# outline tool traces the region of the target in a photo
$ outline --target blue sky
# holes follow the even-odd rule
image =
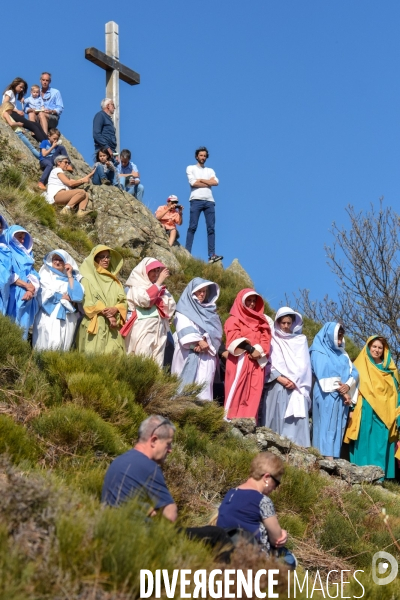
[[[197,146],[206,145],[211,153],[207,165],[214,168],[221,182],[215,193],[217,216],[217,252],[224,255],[226,267],[236,256],[251,275],[259,291],[276,307],[290,294],[302,287],[310,288],[313,296],[335,295],[336,285],[327,265],[323,245],[331,240],[329,231],[332,221],[346,224],[345,206],[350,203],[358,209],[367,209],[383,195],[387,204],[397,207],[399,194],[400,89],[398,67],[400,52],[400,2],[393,0],[261,0],[239,1],[141,0],[119,3],[75,0],[43,10],[24,0],[18,4],[18,13],[26,16],[2,32],[2,44],[10,58],[2,63],[1,75],[3,88],[16,76],[23,76],[30,84],[37,83],[42,69],[53,73],[53,86],[61,90],[66,108],[59,125],[62,131],[78,148],[89,162],[92,158],[92,119],[105,92],[105,72],[84,59],[84,48],[92,45],[104,51],[104,25],[111,19],[120,25],[120,61],[142,74],[140,87],[120,83],[122,146],[130,148],[145,186],[144,202],[154,211],[172,193],[177,194],[185,207],[182,237],[184,241],[189,214],[189,191],[185,171]],[[192,254],[205,259],[207,255],[205,224],[202,220],[196,235]]]

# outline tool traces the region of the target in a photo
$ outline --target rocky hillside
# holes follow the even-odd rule
[[[20,330],[0,315],[0,597],[9,600],[131,600],[139,597],[139,569],[222,569],[217,556],[198,543],[188,541],[176,527],[162,519],[145,520],[138,506],[131,502],[119,510],[104,509],[99,501],[105,471],[112,458],[132,446],[141,420],[153,412],[169,416],[177,426],[176,444],[165,468],[167,482],[179,508],[179,526],[206,524],[227,490],[247,477],[250,460],[262,448],[280,454],[288,465],[281,486],[273,498],[281,524],[290,531],[289,545],[299,557],[301,581],[307,568],[311,572],[309,593],[297,591],[297,599],[328,597],[317,590],[310,596],[317,570],[325,583],[328,572],[333,570],[331,594],[333,598],[341,570],[347,570],[344,596],[392,600],[400,598],[399,580],[383,587],[373,584],[371,576],[371,555],[383,549],[400,559],[397,541],[400,537],[400,497],[398,484],[375,485],[382,474],[377,469],[356,469],[344,461],[325,462],[315,451],[306,451],[245,419],[228,425],[218,404],[198,402],[195,388],[178,396],[176,379],[158,368],[152,361],[136,357],[89,357],[73,352],[34,353],[27,342],[21,340]],[[218,308],[223,321],[238,291],[252,282],[236,260],[228,269],[196,260],[180,249],[169,250],[165,234],[147,208],[124,193],[106,187],[90,188],[94,210],[84,224],[72,215],[64,217],[37,194],[33,183],[40,178],[36,161],[10,130],[0,124],[0,212],[12,222],[20,223],[33,233],[38,268],[45,253],[61,245],[79,261],[100,241],[119,248],[126,261],[123,276],[145,255],[151,254],[172,268],[168,286],[177,297],[190,279],[197,275],[216,280],[222,288]],[[276,567],[276,563],[261,558],[249,549],[237,548],[230,568],[255,569]],[[68,146],[78,176],[90,169],[75,149]],[[287,574],[281,570],[279,598],[287,598]],[[310,341],[319,325],[307,320],[305,329]],[[356,568],[365,572],[358,575],[365,589],[365,594],[350,575]],[[384,522],[381,508],[385,508],[390,519]],[[271,307],[266,306],[267,313],[273,315]]]

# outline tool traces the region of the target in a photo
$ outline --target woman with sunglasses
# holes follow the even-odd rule
[[[290,567],[295,567],[296,559],[284,546],[288,537],[287,531],[280,527],[273,503],[268,495],[279,487],[284,470],[284,464],[281,458],[270,452],[264,452],[257,455],[253,460],[250,467],[250,474],[247,481],[235,488],[228,491],[219,507],[217,525],[227,530],[241,529],[254,535],[263,552],[269,555],[282,556]]]
[[[80,218],[86,216],[86,208],[89,200],[87,191],[80,189],[74,189],[84,183],[89,183],[94,173],[94,171],[83,177],[77,180],[70,179],[65,173],[70,164],[69,158],[64,155],[59,155],[54,160],[54,167],[49,176],[47,188],[47,203],[61,205],[65,207],[60,212],[64,214],[69,214],[72,209],[78,206],[77,216]]]
[[[316,379],[313,390],[313,436],[312,445],[318,449],[327,459],[339,458],[350,406],[356,402],[359,376],[348,355],[345,351],[344,328],[341,323],[333,322],[327,322],[317,334],[310,349],[312,371]]]

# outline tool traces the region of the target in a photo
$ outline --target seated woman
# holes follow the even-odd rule
[[[285,558],[285,562],[294,569],[296,565],[296,558],[284,546],[288,537],[287,531],[280,527],[272,500],[267,496],[279,487],[284,470],[284,464],[281,458],[270,452],[264,452],[257,455],[252,461],[248,480],[236,488],[230,489],[225,496],[219,508],[217,526],[225,529],[240,528],[253,534],[259,543],[263,552],[268,555],[272,553]]]
[[[78,206],[77,217],[81,218],[87,216],[86,208],[89,200],[88,193],[82,189],[74,189],[84,183],[89,183],[94,173],[94,171],[83,177],[77,180],[70,179],[64,172],[70,164],[69,157],[62,155],[58,155],[54,160],[54,167],[49,176],[47,190],[47,203],[65,206],[60,212],[64,214],[70,213],[71,209]]]
[[[114,165],[110,159],[109,153],[107,148],[100,148],[96,154],[96,161],[93,167],[94,173],[92,181],[93,185],[102,185],[100,184],[110,185],[114,184],[115,174],[115,169]]]
[[[246,288],[239,292],[230,311],[230,316],[225,323],[226,346],[229,353],[226,364],[225,387],[225,410],[227,419],[240,418],[256,418],[258,413],[264,381],[264,368],[267,363],[270,350],[271,336],[270,327],[264,315],[264,302],[261,296],[252,289]]]
[[[176,306],[174,299],[163,284],[169,273],[168,269],[160,262],[153,258],[145,257],[132,271],[126,283],[128,289],[127,293],[128,307],[133,313],[128,323],[130,329],[126,337],[126,345],[127,353],[140,354],[154,359],[161,368],[163,366],[164,352],[167,339],[167,335],[170,330],[169,319],[173,316]]]
[[[395,457],[400,459],[400,449],[396,450],[396,443],[398,439],[399,411],[399,374],[393,361],[386,339],[378,336],[371,336],[354,362],[360,377],[358,400],[353,412],[350,412],[350,418],[344,441],[350,444],[350,461],[358,466],[373,465],[381,467],[385,473],[385,478],[395,478]]]
[[[312,371],[316,379],[313,389],[313,445],[328,459],[339,458],[350,406],[357,397],[358,372],[345,351],[344,328],[341,323],[333,322],[327,322],[317,334],[310,349]]]
[[[220,346],[222,337],[222,327],[220,319],[217,313],[216,302],[219,296],[220,288],[216,283],[200,278],[194,278],[187,286],[183,292],[177,304],[174,322],[176,329],[177,342],[175,348],[172,364],[171,372],[178,375],[181,379],[181,390],[186,384],[196,383],[204,386],[198,397],[203,400],[213,400],[213,382],[218,359],[218,350]]]
[[[14,280],[12,266],[12,254],[6,243],[4,232],[8,229],[8,224],[5,218],[0,214],[0,311],[4,316],[6,313],[10,290],[10,286]]]
[[[271,351],[270,361],[271,368],[267,370],[260,412],[260,424],[269,428],[278,433],[287,437],[299,446],[307,447],[311,445],[308,415],[311,405],[310,394],[312,382],[311,364],[306,336],[301,333],[303,321],[301,315],[288,307],[283,307],[277,312],[272,330]]]
[[[38,303],[36,298],[39,287],[39,274],[33,269],[34,260],[32,251],[33,241],[31,235],[23,228],[17,225],[13,225],[6,230],[5,235],[6,243],[10,250],[12,259],[13,281],[10,287],[10,294],[6,314],[23,329],[23,338],[27,339],[29,329],[33,324],[38,308]]]
[[[16,106],[17,99],[18,100],[23,103],[23,98],[27,91],[28,86],[26,81],[21,78],[15,78],[3,93],[2,103],[11,103],[13,109],[10,114],[13,120],[20,126],[32,132],[36,140],[40,142],[47,139],[47,135],[41,126],[37,123],[25,118],[23,110],[18,110]]]
[[[82,277],[75,261],[68,253],[60,249],[56,249],[45,256],[43,260],[44,263],[39,272],[40,280],[40,290],[38,296],[40,308],[36,316],[33,331],[33,347],[37,350],[61,350],[66,351],[70,349],[73,341],[76,327],[79,317],[79,313],[73,303],[82,303],[84,292],[83,287],[79,282]]]
[[[39,151],[33,146],[31,142],[24,134],[21,128],[22,124],[21,122],[17,122],[13,119],[11,115],[13,111],[13,105],[8,102],[4,102],[0,107],[0,117],[12,128],[14,132],[35,157],[39,159],[40,155]]]
[[[79,351],[87,353],[116,353],[125,354],[125,343],[119,331],[126,320],[127,310],[127,302],[123,287],[117,276],[123,265],[123,259],[118,252],[104,245],[97,245],[92,250],[89,256],[85,259],[80,268],[80,272],[83,278],[81,282],[84,289],[84,295],[83,308],[85,313],[78,330],[77,345]]]

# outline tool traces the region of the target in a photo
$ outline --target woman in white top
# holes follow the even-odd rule
[[[32,122],[25,118],[23,110],[18,110],[16,106],[17,99],[22,103],[28,86],[26,81],[21,78],[16,78],[8,85],[3,93],[2,103],[10,102],[13,105],[14,109],[10,114],[13,120],[20,126],[31,131],[38,142],[46,140],[47,136],[40,125],[36,122]]]
[[[78,208],[77,217],[83,217],[86,215],[86,209],[88,202],[88,193],[84,190],[75,188],[83,183],[89,183],[94,171],[87,175],[77,180],[69,179],[62,169],[66,169],[70,163],[69,158],[63,155],[58,155],[54,161],[54,167],[51,172],[48,180],[47,191],[47,201],[51,204],[63,205],[64,207],[60,213],[67,213],[78,204]]]

